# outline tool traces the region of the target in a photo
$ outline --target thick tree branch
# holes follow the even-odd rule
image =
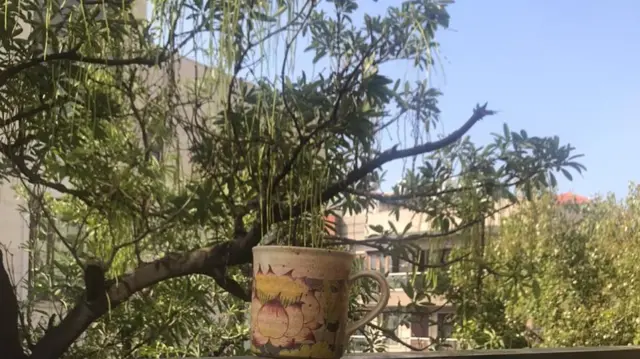
[[[107,291],[108,300],[100,300],[92,302],[88,302],[82,299],[77,301],[76,305],[58,325],[47,332],[41,340],[33,348],[31,359],[58,359],[67,349],[89,326],[93,322],[128,299],[135,293],[165,280],[176,278],[192,274],[202,274],[209,275],[213,268],[217,268],[251,262],[251,251],[237,251],[230,241],[215,246],[199,249],[181,255],[175,254],[170,254],[160,259],[144,265],[133,272],[124,276],[113,282]]]
[[[443,195],[468,191],[472,191],[491,186],[495,189],[502,188],[508,188],[521,185],[539,173],[535,173],[513,181],[515,177],[511,176],[503,179],[499,182],[493,181],[486,181],[475,185],[467,186],[454,187],[441,190],[413,191],[401,194],[390,194],[370,192],[352,189],[348,189],[343,192],[362,197],[373,199],[383,203],[402,205],[402,201],[432,197],[438,197]]]
[[[169,56],[165,53],[160,54],[157,58],[141,57],[137,57],[125,59],[110,58],[100,58],[85,56],[79,53],[78,49],[75,48],[64,52],[49,54],[33,58],[27,61],[22,62],[16,65],[8,67],[4,70],[0,72],[0,87],[4,86],[8,80],[22,71],[38,65],[42,63],[61,61],[65,61],[82,62],[92,64],[97,64],[107,66],[116,66],[139,65],[154,66],[166,60]]]
[[[19,312],[17,298],[10,280],[8,272],[5,268],[3,254],[0,249],[0,352],[4,358],[13,359],[17,359],[26,358],[21,345],[18,323],[19,317]]]

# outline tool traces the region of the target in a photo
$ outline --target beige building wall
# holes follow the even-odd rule
[[[27,242],[28,238],[28,222],[19,211],[19,207],[24,205],[24,201],[20,200],[12,187],[15,181],[8,181],[0,184],[0,250],[2,250],[4,255],[4,261],[3,265],[8,268],[11,279],[17,284],[27,277],[28,269],[28,254],[23,247]],[[18,297],[25,298],[26,294],[26,290],[23,286],[18,289]]]
[[[425,233],[434,231],[426,214],[413,212],[407,209],[400,209],[398,217],[391,213],[391,207],[383,204],[372,210],[342,218],[343,226],[342,236],[359,241],[380,235],[369,227],[381,225],[385,230],[391,230],[390,221],[396,229],[401,232],[410,225],[406,235]],[[454,236],[434,238],[414,242],[420,247],[432,253],[445,249],[449,249],[459,246],[465,245],[462,238]],[[411,299],[400,286],[392,284],[401,278],[405,278],[407,274],[397,273],[388,273],[388,279],[391,285],[391,293],[387,308],[403,307],[411,303]],[[427,347],[431,340],[427,337],[417,337],[413,335],[411,327],[400,325],[396,330],[396,335],[405,342],[417,347]],[[454,308],[446,305],[444,297],[437,296],[432,298],[433,304],[428,310],[433,311],[428,318],[433,323],[438,323],[438,316],[454,312]],[[365,268],[370,268],[368,253],[377,251],[374,249],[361,244],[353,248],[355,252],[365,258]],[[486,225],[490,226],[499,224],[502,217],[512,214],[515,208],[511,207],[492,218],[486,220]],[[406,347],[392,340],[387,340],[387,350],[394,352],[400,352],[411,351]],[[438,337],[438,325],[430,325],[427,330],[428,336],[434,338]],[[391,258],[387,257],[384,261],[384,265],[387,269],[391,269]],[[446,341],[455,347],[455,339]],[[505,206],[507,202],[497,204],[497,208]],[[363,339],[356,336],[351,340]]]

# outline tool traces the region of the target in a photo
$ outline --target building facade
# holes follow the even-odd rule
[[[363,269],[380,271],[386,274],[391,290],[386,312],[379,316],[374,324],[387,330],[393,330],[398,339],[416,348],[426,348],[430,346],[432,338],[444,338],[451,337],[452,329],[449,318],[455,309],[447,304],[442,296],[431,297],[431,304],[425,308],[425,313],[404,314],[402,309],[413,301],[402,287],[408,280],[419,281],[426,265],[446,261],[459,239],[454,237],[444,237],[439,239],[415,241],[420,250],[413,254],[413,264],[399,258],[381,253],[378,249],[365,245],[356,245],[351,248],[363,261]],[[406,209],[400,209],[398,219],[391,214],[392,208],[384,204],[379,204],[375,209],[355,215],[342,217],[341,236],[356,240],[374,239],[377,235],[371,227],[380,226],[389,230],[389,221],[400,230],[410,225],[410,229],[405,235],[428,233],[432,230],[428,225],[425,214],[416,213]],[[411,351],[411,349],[389,338],[383,340],[388,351],[395,352]],[[357,351],[359,344],[366,345],[365,336],[356,334],[351,339],[352,347]]]

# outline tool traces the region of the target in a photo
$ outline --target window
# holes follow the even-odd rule
[[[416,257],[410,260],[405,260],[401,258],[388,256],[379,252],[368,252],[368,269],[375,270],[379,270],[382,272],[390,271],[392,273],[411,273],[414,269],[418,272],[425,272],[428,268],[428,264],[445,264],[452,249],[443,249],[436,252],[435,256],[430,258],[430,250],[419,250]]]
[[[361,353],[369,351],[371,346],[366,337],[365,336],[357,335],[352,335],[350,339],[350,346],[351,352],[356,353]]]
[[[379,252],[370,252],[369,254],[368,252],[369,258],[369,269],[374,270],[378,270],[382,272],[386,272],[387,268],[387,260],[388,258],[383,254]]]
[[[437,317],[437,321],[438,337],[441,338],[452,338],[453,333],[453,329],[452,313],[438,313]]]
[[[414,269],[414,264],[417,272],[422,272],[426,271],[428,261],[429,251],[427,250],[419,250],[416,257],[410,258],[412,259],[408,261],[397,257],[392,258],[392,273],[411,273]]]
[[[378,255],[374,253],[370,253],[369,256],[369,264],[368,268],[372,270],[377,269],[378,265],[378,261],[379,259]]]
[[[425,313],[421,314],[420,313],[416,313],[411,315],[410,324],[411,322],[411,337],[425,338],[429,337],[429,333],[430,319],[429,313]]]
[[[394,332],[397,336],[398,332],[398,328],[402,322],[402,318],[401,314],[393,312],[384,312],[379,319],[379,326],[383,328],[387,331]],[[381,333],[384,338],[384,341],[388,344],[394,343],[393,339],[389,338],[389,336],[385,333]],[[392,311],[398,308],[392,307],[387,309]]]

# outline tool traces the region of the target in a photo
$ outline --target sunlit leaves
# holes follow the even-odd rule
[[[636,185],[631,184],[628,196],[621,202],[612,198],[595,198],[588,204],[559,204],[553,196],[548,194],[531,203],[523,204],[519,211],[502,221],[499,235],[487,243],[486,260],[493,272],[483,280],[483,296],[475,296],[474,279],[457,266],[453,278],[457,286],[465,315],[461,315],[465,323],[457,335],[478,347],[494,346],[487,337],[477,335],[481,327],[504,340],[500,347],[516,347],[522,345],[536,345],[556,347],[598,345],[625,345],[636,343],[638,339],[637,323],[632,320],[638,310],[636,297],[639,283],[634,267],[639,257],[634,244],[638,237],[630,229],[636,227],[638,193]],[[538,334],[531,336],[531,330]]]

